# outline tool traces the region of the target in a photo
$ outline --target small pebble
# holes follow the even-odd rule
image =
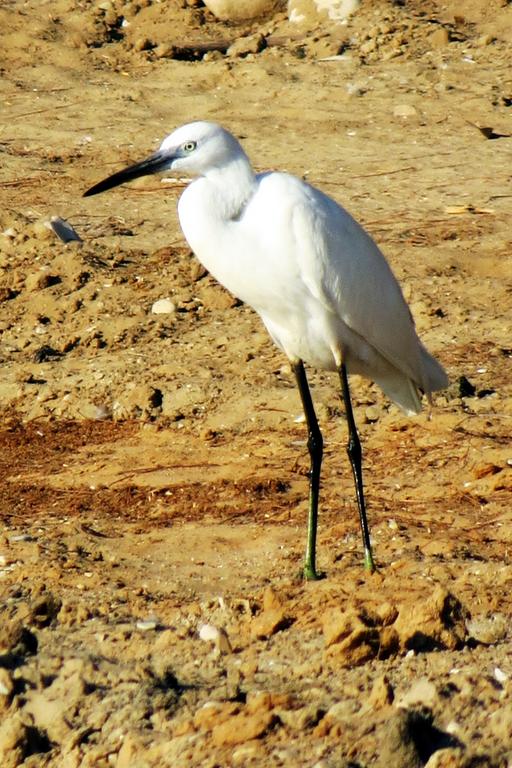
[[[155,301],[150,309],[153,314],[168,314],[172,313],[176,311],[176,305],[169,298],[166,298]]]
[[[393,113],[395,117],[405,118],[416,117],[418,114],[416,108],[411,105],[407,104],[399,104],[393,108]]]
[[[449,33],[447,29],[443,27],[439,27],[430,35],[429,39],[431,44],[434,48],[438,48],[443,47],[450,42],[450,38]]]
[[[9,541],[14,543],[19,542],[29,541],[33,541],[36,539],[30,534],[17,534],[9,537]]]
[[[151,631],[156,629],[158,625],[158,621],[155,619],[149,619],[145,620],[139,620],[136,624],[136,628],[142,631]]]
[[[502,684],[506,682],[508,680],[509,676],[498,667],[495,667],[494,672],[494,676],[498,683]]]
[[[378,406],[368,406],[365,410],[365,421],[368,423],[374,423],[378,421],[380,416],[380,412]]]
[[[476,45],[479,47],[483,47],[493,43],[495,38],[490,34],[485,34],[476,39]]]
[[[147,38],[140,38],[135,41],[133,47],[134,51],[139,52],[150,50],[154,47],[152,41]]]
[[[213,625],[209,624],[202,624],[199,629],[199,638],[206,642],[216,642],[219,637],[219,629]]]
[[[210,624],[202,624],[199,629],[199,635],[200,639],[206,642],[211,642],[215,643],[217,652],[221,654],[228,654],[232,652],[232,647],[227,634],[224,629],[215,626]]]

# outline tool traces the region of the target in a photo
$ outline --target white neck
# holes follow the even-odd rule
[[[214,192],[216,205],[215,206],[217,215],[226,220],[234,220],[240,217],[246,204],[253,194],[256,184],[256,178],[254,172],[246,155],[241,153],[227,164],[223,164],[222,167],[210,169],[203,177],[207,182],[215,188]]]

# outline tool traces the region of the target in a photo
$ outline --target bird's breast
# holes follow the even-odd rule
[[[225,288],[260,312],[275,304],[295,300],[297,291],[302,288],[298,268],[293,262],[293,252],[288,243],[281,243],[272,221],[265,220],[254,201],[247,205],[240,217],[230,218],[225,206],[205,184],[200,184],[200,180],[187,188],[181,197],[178,207],[179,218],[184,235],[192,250],[204,266]]]

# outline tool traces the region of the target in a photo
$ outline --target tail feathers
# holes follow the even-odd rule
[[[421,349],[421,355],[423,370],[423,379],[422,388],[428,396],[432,392],[446,388],[449,382],[448,377],[444,369],[441,365],[426,349],[422,344]]]
[[[419,390],[415,383],[410,379],[405,377],[404,374],[395,369],[386,375],[380,376],[374,380],[387,396],[395,403],[408,415],[413,415],[419,413],[422,407]]]
[[[421,349],[422,375],[422,383],[416,383],[402,372],[390,366],[387,370],[382,372],[375,380],[387,396],[409,415],[420,413],[422,407],[421,400],[421,390],[425,393],[430,402],[430,393],[445,388],[448,384],[448,378],[444,369],[440,364],[422,345]]]

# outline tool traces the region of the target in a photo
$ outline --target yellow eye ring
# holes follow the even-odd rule
[[[189,153],[195,150],[197,145],[197,143],[193,141],[188,141],[182,145],[182,149],[186,152]]]

